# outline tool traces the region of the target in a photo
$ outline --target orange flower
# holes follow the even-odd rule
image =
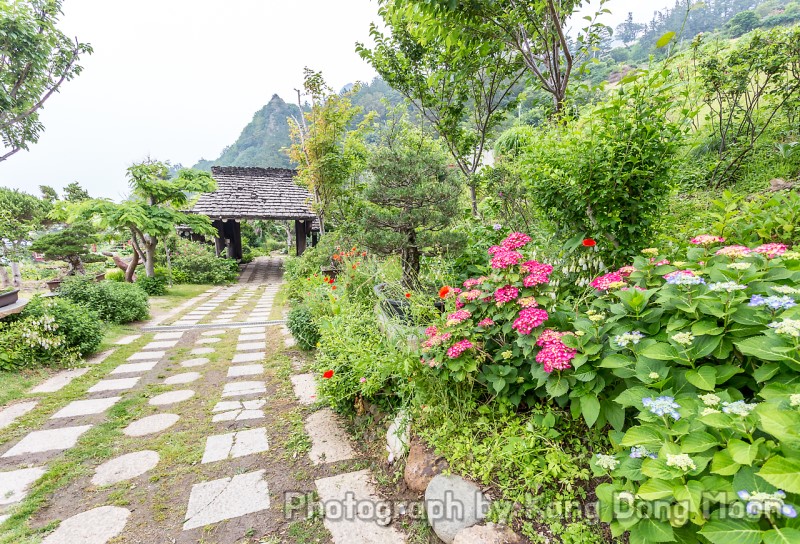
[[[336,284],[335,286],[334,284],[331,288],[333,289],[331,290],[336,290],[337,288]]]
[[[447,297],[450,293],[452,289],[448,286],[443,286],[439,291],[439,297],[443,299]]]
[[[352,270],[353,269],[355,270],[357,267],[356,263],[355,265],[354,263],[352,266]]]

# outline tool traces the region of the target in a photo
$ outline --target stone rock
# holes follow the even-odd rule
[[[775,178],[770,181],[770,191],[775,192],[792,188],[795,184],[791,182],[785,180],[781,178]]]
[[[386,437],[387,445],[387,451],[389,452],[388,461],[391,464],[396,460],[405,456],[410,439],[411,424],[410,417],[402,409],[397,415],[387,431]]]
[[[437,456],[420,441],[415,439],[411,443],[405,468],[404,477],[405,482],[409,489],[418,492],[424,492],[433,478],[444,471],[447,467],[446,461],[441,457]]]
[[[179,416],[175,414],[155,414],[157,415],[148,416],[129,424],[123,431],[124,435],[137,437],[162,431],[173,425],[179,420]]]
[[[95,486],[103,486],[110,485],[137,477],[147,472],[156,466],[160,459],[158,452],[148,450],[130,453],[110,460],[98,466],[91,481]]]
[[[439,474],[432,479],[425,492],[425,505],[428,521],[439,538],[447,544],[452,544],[456,535],[462,530],[471,527],[484,519],[489,508],[489,501],[483,494],[478,486],[458,476]]]
[[[104,544],[122,532],[130,515],[130,511],[123,508],[111,506],[102,506],[82,513],[62,521],[56,530],[43,540],[43,544],[75,544],[79,543]]]
[[[476,525],[462,530],[457,533],[452,544],[520,544],[522,541],[518,535],[506,527],[502,527],[491,523],[485,525]]]

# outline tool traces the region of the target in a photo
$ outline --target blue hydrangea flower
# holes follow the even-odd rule
[[[669,416],[676,421],[680,419],[680,415],[677,410],[681,407],[675,401],[674,397],[666,396],[661,396],[654,399],[650,397],[643,398],[642,403],[651,413],[661,417],[665,416]]]
[[[785,503],[786,494],[781,489],[773,493],[759,492],[749,492],[745,490],[741,490],[736,493],[742,501],[747,501],[746,508],[747,513],[752,516],[757,516],[765,514],[770,514],[779,513],[785,517],[792,518],[798,517],[796,509],[793,505]]]
[[[753,295],[749,303],[749,306],[756,307],[766,306],[772,310],[784,310],[796,306],[796,303],[794,299],[788,296],[770,296],[765,298],[761,295]]]
[[[630,458],[641,458],[646,456],[653,459],[657,459],[657,454],[650,452],[643,446],[635,446],[631,448]]]

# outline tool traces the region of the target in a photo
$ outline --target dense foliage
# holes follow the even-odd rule
[[[147,293],[137,286],[132,284],[109,281],[95,282],[90,278],[81,277],[77,276],[64,281],[59,290],[60,296],[91,309],[98,314],[101,319],[110,323],[121,324],[144,320],[149,317],[149,307]]]

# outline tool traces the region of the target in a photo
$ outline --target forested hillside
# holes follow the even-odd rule
[[[246,166],[291,168],[292,164],[288,156],[283,150],[291,144],[287,119],[292,116],[298,117],[299,107],[295,104],[288,103],[276,94],[262,109],[256,112],[251,122],[245,127],[237,140],[231,145],[225,148],[216,160],[201,160],[193,167],[208,171],[213,166]],[[372,83],[361,85],[352,98],[353,105],[362,108],[364,112],[376,111],[382,117],[386,108],[384,101],[394,106],[402,101],[402,96],[377,77]],[[355,118],[356,123],[361,121],[363,113]],[[352,84],[344,88],[350,88]]]

